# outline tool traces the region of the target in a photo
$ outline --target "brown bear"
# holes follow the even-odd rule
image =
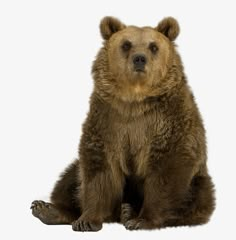
[[[100,25],[101,34],[105,41],[97,56],[92,69],[95,87],[90,100],[90,109],[85,122],[79,148],[79,158],[66,169],[57,183],[51,195],[51,203],[46,203],[42,201],[34,201],[31,206],[33,215],[46,224],[71,224],[74,231],[97,231],[101,229],[103,222],[121,222],[128,230],[161,228],[169,226],[197,225],[207,223],[215,207],[214,187],[207,169],[207,161],[205,131],[201,117],[192,93],[187,83],[180,57],[176,49],[174,42],[179,33],[179,26],[176,20],[170,17],[163,19],[156,28],[146,27],[126,26],[117,19],[105,16]]]

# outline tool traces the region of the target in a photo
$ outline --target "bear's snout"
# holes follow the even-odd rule
[[[144,71],[145,66],[147,62],[147,59],[145,55],[143,54],[135,54],[133,57],[134,70],[137,71]]]

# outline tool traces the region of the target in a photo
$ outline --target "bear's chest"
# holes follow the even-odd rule
[[[165,124],[164,115],[157,111],[153,111],[144,115],[134,118],[128,120],[120,116],[112,117],[107,127],[107,142],[106,147],[108,155],[108,160],[112,165],[116,164],[126,175],[134,174],[140,176],[145,175],[146,169],[147,171],[148,160],[152,142],[156,135],[162,134],[162,130]]]

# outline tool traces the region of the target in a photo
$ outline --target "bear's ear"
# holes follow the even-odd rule
[[[107,40],[115,33],[125,28],[126,26],[119,20],[113,17],[108,17],[110,16],[106,17],[105,17],[101,20],[100,27],[101,34],[104,39]]]
[[[177,20],[171,17],[166,17],[168,18],[165,18],[160,22],[156,28],[157,31],[160,32],[166,36],[170,41],[174,41],[177,37],[179,34],[180,29]]]

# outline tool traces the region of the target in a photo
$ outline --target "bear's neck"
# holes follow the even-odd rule
[[[119,99],[114,98],[110,103],[111,107],[115,110],[121,115],[126,118],[132,118],[137,117],[144,114],[149,112],[153,110],[157,105],[159,100],[158,97],[154,97],[152,98],[148,98],[143,101],[139,102],[125,102]]]
[[[160,96],[147,97],[146,99],[140,102],[126,102],[114,97],[112,99],[110,95],[108,100],[99,94],[99,92],[96,92],[96,87],[92,95],[96,98],[103,102],[105,106],[116,112],[122,118],[127,120],[136,118],[143,115],[151,113],[153,111],[165,111],[175,106],[180,104],[180,105],[184,104],[186,96],[191,93],[187,85],[183,83],[183,84],[179,85],[175,89],[175,91],[168,92]]]

